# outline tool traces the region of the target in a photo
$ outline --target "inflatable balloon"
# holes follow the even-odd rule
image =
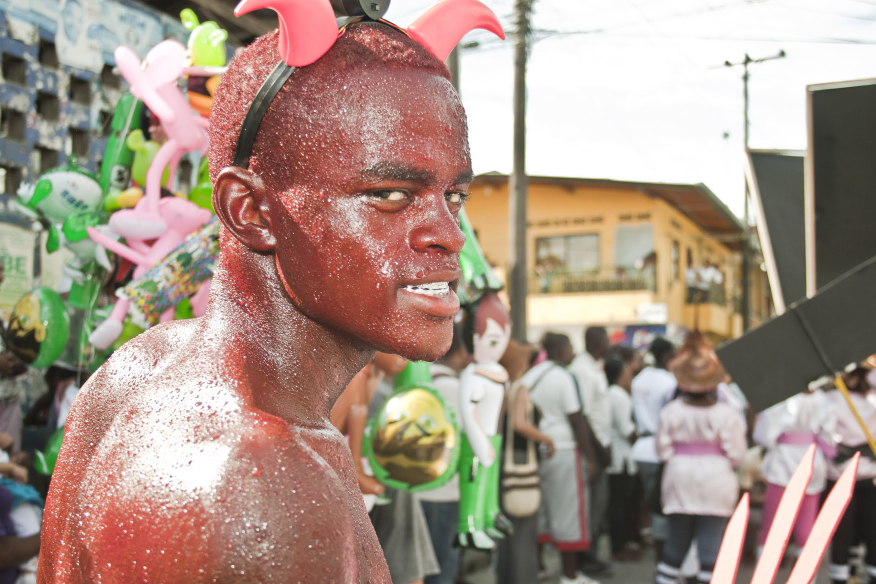
[[[143,196],[143,190],[139,187],[134,186],[121,191],[110,191],[106,198],[105,205],[105,210],[110,213],[124,208],[133,208]]]
[[[54,469],[64,437],[64,427],[62,426],[48,439],[44,452],[37,450],[35,453],[34,467],[36,471],[43,475],[52,476]]]
[[[49,366],[61,355],[69,334],[69,316],[62,300],[56,291],[40,286],[21,298],[13,309],[8,327],[9,349],[24,362],[37,368]]]
[[[221,71],[226,63],[225,41],[228,37],[227,31],[220,28],[216,23],[211,21],[200,23],[194,12],[187,8],[182,11],[180,17],[185,28],[191,31],[187,46],[189,51],[192,67],[186,69],[189,75],[187,87],[187,96],[191,107],[203,117],[209,118],[212,109],[213,97],[220,81],[220,75],[215,73],[217,69]]]
[[[142,130],[138,129],[131,132],[128,136],[126,140],[127,147],[133,152],[133,158],[131,170],[131,176],[138,185],[145,187],[147,174],[155,156],[161,147],[158,143],[150,140],[146,140]],[[166,167],[161,177],[161,184],[166,184],[169,177],[170,169]]]
[[[141,124],[141,115],[143,103],[130,94],[125,94],[118,101],[111,123],[111,133],[107,140],[107,144],[101,168],[99,183],[105,195],[121,191],[129,187],[131,177],[131,169],[133,162],[134,154],[127,144],[127,137],[130,132],[139,129]]]
[[[187,236],[183,242],[160,261],[117,293],[118,297],[131,301],[131,309],[133,321],[144,326],[158,322],[160,316],[187,298],[199,295],[201,290],[211,278],[219,257],[219,222],[215,217],[203,227]],[[202,310],[193,306],[193,314],[199,316],[203,314]]]
[[[206,67],[220,67],[226,64],[225,42],[228,37],[227,31],[220,28],[216,22],[210,21],[200,23],[195,13],[191,9],[185,8],[180,15],[181,21],[185,28],[191,32],[187,45],[191,58],[192,65]]]
[[[63,243],[58,228],[69,216],[79,213],[88,213],[98,211],[103,203],[103,192],[98,181],[89,173],[78,165],[75,158],[71,157],[69,164],[48,171],[41,176],[33,189],[22,189],[18,195],[24,210],[39,217],[48,229],[46,248],[49,253],[57,251]]]
[[[441,396],[431,386],[431,379],[428,362],[411,362],[396,378],[397,391],[388,399],[366,429],[363,451],[377,480],[390,487],[415,492],[430,490],[447,482],[456,472],[460,449],[460,436],[454,415]]]
[[[200,207],[214,212],[212,201],[212,194],[213,190],[209,175],[208,157],[203,157],[199,165],[196,186],[191,190],[188,196],[188,199]]]

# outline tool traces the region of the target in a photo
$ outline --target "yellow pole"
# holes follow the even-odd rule
[[[842,394],[855,417],[865,434],[870,448],[876,457],[876,443],[852,402],[850,398],[849,391],[843,380],[841,375],[837,375],[835,379],[835,384]]]

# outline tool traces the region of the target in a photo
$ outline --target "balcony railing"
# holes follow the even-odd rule
[[[727,305],[726,293],[723,285],[712,283],[707,289],[689,286],[687,290],[687,304],[705,303],[723,306]]]
[[[529,292],[533,294],[592,293],[597,292],[636,291],[656,291],[656,282],[653,270],[637,270],[633,268],[606,268],[594,271],[573,273],[550,273],[530,278],[529,287]]]

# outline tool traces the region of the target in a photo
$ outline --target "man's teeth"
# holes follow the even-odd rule
[[[427,283],[415,285],[408,285],[403,287],[404,290],[413,293],[437,297],[445,295],[450,292],[450,286],[448,282],[437,282],[433,283]]]

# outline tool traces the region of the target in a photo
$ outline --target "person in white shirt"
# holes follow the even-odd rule
[[[709,584],[727,523],[735,508],[738,497],[738,480],[734,469],[742,463],[747,447],[742,418],[733,407],[718,400],[717,387],[726,374],[711,346],[701,333],[693,331],[671,367],[678,381],[679,397],[665,406],[660,414],[656,443],[658,455],[665,463],[662,480],[662,495],[663,511],[667,518],[667,536],[655,577],[656,584],[676,584],[682,564],[692,543],[696,541],[700,570],[696,578],[698,584]]]
[[[576,390],[574,379],[566,368],[575,356],[567,335],[546,332],[542,340],[542,346],[547,354],[547,360],[531,368],[520,380],[528,388],[531,401],[540,413],[539,430],[553,441],[554,454],[539,461],[539,467],[542,495],[539,513],[539,543],[550,543],[560,552],[563,572],[560,580],[561,584],[587,584],[595,582],[578,571],[579,554],[590,549],[592,540],[589,533],[587,517],[590,511],[585,485],[596,473],[588,421],[582,410],[580,396]]]
[[[584,334],[585,351],[576,356],[569,367],[569,371],[574,375],[582,400],[584,413],[593,432],[595,442],[594,447],[597,465],[597,475],[592,481],[589,488],[591,505],[590,522],[591,538],[596,542],[608,529],[608,479],[605,473],[605,467],[610,463],[611,429],[611,411],[608,396],[608,384],[602,364],[610,347],[610,341],[606,329],[602,327],[588,327]],[[585,554],[585,563],[582,567],[586,573],[604,573],[610,569],[608,565],[597,560],[594,554]]]
[[[423,584],[454,584],[459,570],[460,550],[453,545],[459,513],[459,475],[454,475],[452,479],[440,487],[419,493],[417,497],[421,502],[428,526],[434,550],[441,570],[440,574],[426,576]],[[462,339],[462,326],[456,322],[450,348],[445,356],[430,365],[430,370],[433,380],[432,384],[458,420],[460,419],[459,400],[459,373],[470,363],[471,358]]]
[[[767,482],[761,526],[758,536],[758,555],[760,554],[786,486],[812,443],[817,444],[812,475],[801,507],[798,513],[794,531],[795,541],[799,553],[808,538],[818,512],[820,498],[826,484],[828,459],[836,455],[836,446],[831,435],[835,424],[833,409],[825,393],[819,390],[800,393],[769,408],[760,414],[755,424],[753,434],[754,441],[766,450],[761,467],[761,474]]]
[[[662,463],[657,454],[655,438],[661,409],[672,399],[678,385],[675,376],[667,370],[668,365],[675,355],[675,350],[671,342],[659,336],[652,341],[649,351],[654,359],[654,365],[646,367],[633,379],[631,387],[633,414],[636,424],[638,437],[632,448],[631,456],[637,465],[646,503],[651,506],[651,535],[654,542],[656,554],[659,559],[666,537],[666,519],[659,510],[659,474]]]
[[[633,531],[638,522],[634,514],[638,509],[633,500],[636,493],[637,470],[635,462],[631,459],[631,443],[635,436],[635,425],[632,418],[632,403],[630,395],[632,378],[632,369],[620,359],[610,357],[606,360],[604,368],[609,384],[608,394],[611,405],[611,462],[606,470],[609,483],[609,517],[612,554],[612,560],[621,561],[638,559],[626,545],[635,539]]]
[[[845,584],[850,579],[849,549],[861,540],[867,549],[864,560],[870,583],[876,579],[876,457],[869,448],[866,436],[841,393],[837,389],[827,393],[835,416],[834,434],[838,443],[838,453],[836,457],[828,461],[828,482],[826,490],[830,491],[857,451],[861,454],[852,498],[837,528],[832,541],[829,571],[832,584]],[[876,374],[872,374],[869,364],[857,368],[845,376],[851,400],[871,435],[876,434],[876,396],[870,391],[872,382],[876,382]]]

